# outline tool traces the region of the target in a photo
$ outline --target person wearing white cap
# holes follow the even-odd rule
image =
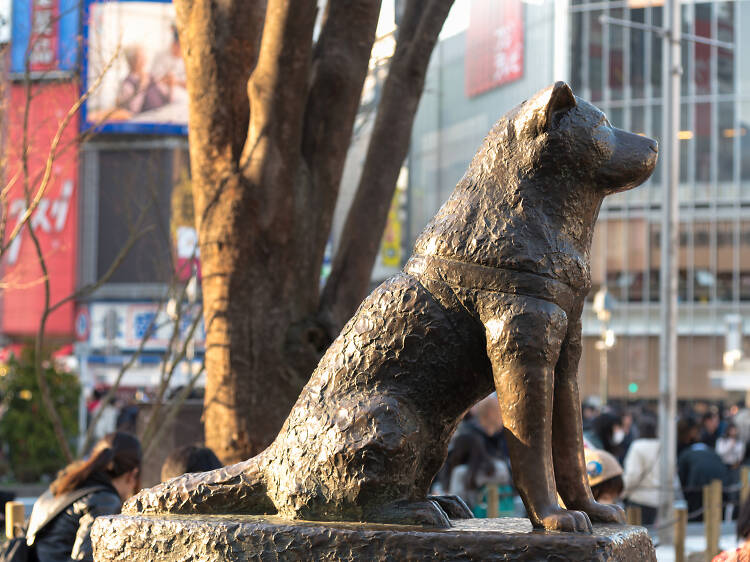
[[[611,454],[603,450],[593,449],[585,449],[586,468],[590,486],[595,500],[600,503],[613,504],[617,502],[621,495],[624,487],[622,476],[623,470],[616,458]]]

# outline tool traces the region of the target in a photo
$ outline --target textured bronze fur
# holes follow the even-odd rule
[[[449,518],[471,516],[458,499],[427,497],[428,487],[445,458],[449,438],[467,409],[496,388],[506,427],[514,479],[534,526],[550,529],[591,532],[591,521],[624,522],[622,509],[594,502],[585,475],[577,369],[581,351],[581,310],[590,285],[589,254],[595,220],[604,196],[638,186],[651,174],[658,156],[654,140],[613,128],[600,110],[573,95],[566,83],[558,82],[504,115],[492,129],[453,194],[422,233],[404,272],[384,282],[365,300],[321,360],[273,444],[259,456],[224,469],[180,477],[140,493],[124,506],[127,513],[276,513],[288,519],[360,521],[450,526]],[[558,506],[557,493],[568,509]]]

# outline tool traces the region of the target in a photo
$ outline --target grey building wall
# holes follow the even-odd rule
[[[417,236],[447,198],[465,171],[471,159],[492,126],[505,112],[553,82],[554,1],[540,4],[524,4],[524,66],[522,78],[472,98],[466,97],[464,71],[466,44],[466,31],[442,41],[436,46],[429,69],[424,92],[414,125],[409,163],[408,218],[407,258]]]
[[[400,217],[402,232],[402,262],[408,259],[417,236],[449,195],[464,172],[483,139],[497,119],[514,106],[553,81],[554,50],[553,46],[555,9],[552,0],[538,4],[523,4],[524,32],[524,71],[521,79],[471,98],[466,96],[464,71],[466,42],[466,31],[440,41],[433,52],[422,97],[413,127],[411,148],[405,164],[408,173],[403,175],[400,182],[408,184],[400,191],[403,202]],[[365,159],[379,94],[387,69],[381,66],[368,80],[344,171],[330,238],[331,254],[335,253],[348,210],[351,204]],[[376,284],[400,269],[385,266],[380,255],[373,268],[372,283]]]

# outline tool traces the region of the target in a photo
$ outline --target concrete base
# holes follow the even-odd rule
[[[510,518],[453,521],[454,528],[440,530],[408,526],[290,521],[268,516],[102,516],[96,520],[92,533],[95,561],[100,562],[118,560],[132,562],[160,560],[203,561],[246,560],[489,560],[613,561],[656,561],[654,548],[644,528],[631,526],[597,525],[593,534],[533,531],[528,519]]]

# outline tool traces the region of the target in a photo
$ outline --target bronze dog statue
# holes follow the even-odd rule
[[[255,458],[216,471],[179,477],[138,494],[125,505],[125,513],[216,513],[275,514],[292,519],[374,522],[450,526],[449,518],[472,516],[457,498],[426,496],[431,482],[446,457],[448,442],[461,417],[475,403],[496,388],[506,428],[514,480],[535,528],[590,532],[592,521],[625,522],[621,508],[595,503],[586,479],[577,370],[581,349],[581,312],[590,284],[589,254],[595,221],[604,196],[638,186],[649,177],[657,161],[656,141],[611,127],[601,110],[574,96],[568,85],[560,81],[511,110],[496,123],[452,195],[421,235],[404,272],[384,282],[365,300],[321,360],[273,444]],[[558,492],[567,509],[558,505]]]

